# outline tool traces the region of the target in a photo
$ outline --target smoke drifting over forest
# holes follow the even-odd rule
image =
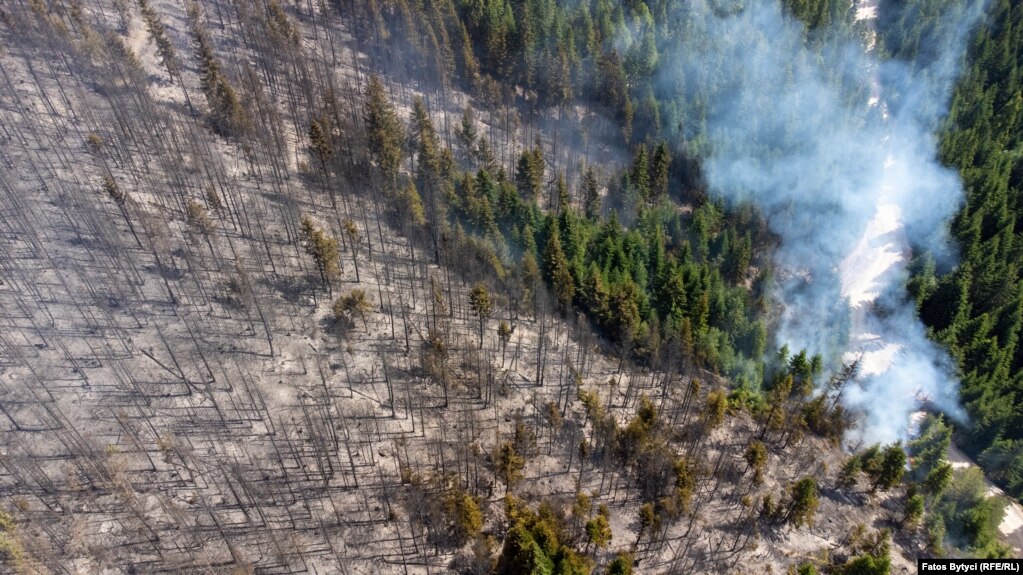
[[[947,222],[962,203],[963,193],[957,174],[939,163],[935,131],[943,118],[970,33],[983,14],[983,3],[948,3],[938,20],[955,33],[932,36],[914,62],[879,58],[875,44],[885,31],[875,31],[872,12],[839,32],[808,31],[772,0],[756,0],[727,13],[705,6],[679,16],[688,30],[685,45],[666,53],[662,88],[670,86],[693,97],[708,84],[712,86],[702,117],[688,119],[686,133],[706,134],[704,170],[713,196],[732,202],[751,202],[760,208],[782,242],[776,254],[775,296],[782,306],[777,343],[822,354],[827,360],[874,355],[872,365],[861,365],[861,380],[843,395],[847,405],[864,411],[863,439],[889,442],[906,435],[908,416],[925,397],[953,416],[959,417],[958,386],[947,353],[929,341],[904,288],[909,247],[929,251],[945,264],[953,259],[948,243]],[[696,20],[690,14],[714,14]],[[877,219],[890,225],[878,229]]]

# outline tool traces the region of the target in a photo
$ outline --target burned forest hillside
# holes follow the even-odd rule
[[[716,147],[712,104],[730,89],[729,79],[705,82],[717,64],[710,55],[699,81],[667,80],[658,70],[676,60],[668,52],[710,29],[688,24],[723,16],[708,4],[466,0],[14,0],[0,3],[0,571],[22,574],[132,573],[413,574],[909,573],[924,555],[1019,555],[1003,527],[1003,499],[989,496],[980,471],[950,464],[945,457],[960,420],[921,412],[905,442],[872,441],[859,409],[846,403],[860,366],[836,349],[790,348],[777,333],[785,321],[772,285],[799,273],[776,263],[783,239],[759,205],[716,197],[703,160]],[[811,48],[829,33],[859,39],[866,28],[838,1],[782,2]],[[926,318],[953,280],[930,267],[924,280],[939,286],[919,296]]]

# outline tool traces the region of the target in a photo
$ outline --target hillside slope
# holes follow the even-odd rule
[[[803,353],[764,362],[763,256],[750,252],[765,234],[754,213],[727,214],[701,197],[699,170],[681,153],[657,170],[657,149],[624,153],[617,123],[584,103],[553,113],[530,106],[547,89],[470,77],[472,56],[419,64],[391,35],[439,48],[459,46],[450,2],[430,3],[432,19],[412,20],[400,3],[263,3],[158,1],[71,3],[33,1],[0,8],[0,473],[0,542],[4,567],[23,573],[598,573],[632,564],[636,573],[774,571],[808,563],[837,572],[851,559],[891,563],[893,572],[907,572],[928,542],[908,512],[908,488],[884,477],[903,474],[895,447],[851,473],[837,441],[848,422],[834,397],[812,395],[821,370]],[[770,394],[753,389],[766,364],[774,381]],[[744,375],[744,386],[732,386],[707,368]]]

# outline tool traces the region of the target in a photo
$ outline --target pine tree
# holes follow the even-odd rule
[[[186,205],[186,218],[190,227],[199,232],[205,235],[210,234],[214,228],[213,223],[209,216],[208,212],[199,202],[189,199]]]
[[[574,297],[575,289],[574,282],[569,270],[569,263],[563,251],[560,238],[560,234],[557,224],[553,221],[549,227],[549,237],[544,252],[545,275],[552,285],[559,305],[562,310],[567,310],[571,305]]]
[[[267,5],[268,17],[267,24],[274,42],[281,48],[290,48],[299,47],[301,40],[301,36],[299,30],[290,20],[278,1],[279,0],[270,0]]]
[[[179,66],[173,45],[167,37],[165,29],[157,13],[152,7],[147,0],[138,0],[141,13],[150,35],[150,39],[157,45],[157,53],[171,80],[178,74]]]
[[[879,472],[872,487],[872,491],[883,490],[887,490],[895,486],[902,478],[906,462],[906,455],[901,444],[897,443],[886,448],[883,453]]]
[[[352,323],[352,315],[358,315],[362,320],[365,328],[366,322],[365,314],[372,309],[372,305],[367,296],[366,292],[361,289],[353,289],[349,292],[339,297],[332,306],[332,310],[337,321],[345,323]]]
[[[522,296],[521,303],[524,304],[533,301],[540,278],[540,270],[535,256],[532,251],[526,251],[522,258],[520,266],[520,274],[522,282]]]
[[[479,323],[479,349],[482,349],[483,345],[485,324],[492,314],[493,308],[489,292],[485,284],[481,283],[477,283],[473,288],[470,294],[470,306]]]
[[[327,176],[327,166],[332,153],[331,147],[326,135],[319,121],[311,120],[308,135],[310,143],[309,150],[311,155],[320,165],[325,177]]]
[[[609,545],[613,537],[612,531],[608,519],[609,514],[606,506],[602,505],[597,515],[586,523],[585,530],[587,537],[587,542],[599,549],[604,549]]]
[[[584,208],[586,216],[591,219],[595,220],[600,217],[601,209],[601,200],[596,176],[592,167],[587,167],[583,180],[583,188],[582,195],[584,199]]]
[[[339,258],[339,245],[336,239],[327,235],[324,231],[316,226],[307,215],[302,221],[301,228],[305,250],[313,259],[322,281],[330,288],[333,281],[340,277]]]
[[[441,149],[440,142],[431,118],[421,97],[417,96],[413,102],[410,130],[412,139],[417,149],[417,175],[422,186],[427,190],[429,199],[436,191],[444,187],[445,176],[449,175],[449,171],[445,169],[444,153]]]
[[[460,27],[462,72],[463,76],[468,82],[471,89],[478,95],[482,89],[483,85],[479,64],[474,53],[472,40],[469,35],[464,23],[460,23]]]
[[[479,138],[475,151],[475,155],[482,168],[488,171],[494,171],[496,164],[496,158],[487,138],[485,136]]]
[[[426,216],[421,197],[416,188],[414,182],[408,182],[399,194],[398,201],[398,213],[402,220],[408,222],[417,227],[424,225],[426,222]]]
[[[569,207],[570,201],[567,184],[563,173],[559,173],[558,176],[556,185],[557,205],[557,211],[560,213],[567,213]]]
[[[509,343],[514,330],[515,329],[506,322],[502,320],[499,325],[498,330],[498,336],[501,344],[502,358],[502,366],[504,363],[504,357],[508,343]]]
[[[479,535],[482,530],[484,522],[484,517],[477,499],[459,489],[451,488],[444,499],[444,509],[446,514],[450,519],[451,528],[455,542],[460,545]]]
[[[632,98],[626,95],[624,104],[621,112],[622,130],[623,139],[626,145],[631,144],[633,136],[633,130],[634,108]]]
[[[607,570],[607,575],[632,575],[634,559],[631,553],[619,552],[615,557],[608,565]]]
[[[238,135],[247,128],[247,117],[235,90],[221,71],[221,66],[215,55],[208,35],[202,24],[200,8],[192,1],[187,10],[192,34],[197,46],[197,54],[201,67],[201,87],[210,109],[210,119],[213,129],[219,134],[225,136]]]
[[[397,115],[386,94],[383,85],[378,76],[372,75],[368,84],[364,110],[369,149],[372,157],[391,186],[396,182],[401,162],[403,131]]]
[[[949,487],[952,481],[954,470],[950,463],[942,462],[929,471],[922,482],[922,487],[925,493],[932,498],[937,498]]]
[[[525,459],[516,452],[514,445],[510,442],[506,441],[501,445],[495,458],[495,466],[497,475],[505,484],[510,491],[522,478],[522,471],[525,465]]]
[[[535,201],[539,199],[543,190],[545,165],[539,143],[532,149],[523,151],[520,155],[517,166],[516,175],[516,184],[522,197],[528,201]]]
[[[657,200],[668,195],[671,157],[666,144],[662,140],[655,149],[651,166],[651,174],[650,178],[651,192],[653,199]]]
[[[466,155],[471,155],[476,146],[477,132],[474,109],[468,105],[463,112],[459,129],[456,134],[459,142],[465,151]]]
[[[647,200],[650,196],[650,168],[646,145],[641,143],[634,158],[631,176],[631,183],[636,186],[640,199]]]
[[[763,471],[767,461],[767,449],[763,443],[755,440],[747,448],[744,454],[744,458],[747,463],[748,467],[754,470],[754,483],[758,485],[763,481]]]

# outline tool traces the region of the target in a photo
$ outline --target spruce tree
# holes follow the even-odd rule
[[[372,157],[389,183],[393,185],[397,180],[402,157],[403,130],[393,107],[378,76],[372,75],[369,80],[364,107],[364,111],[369,150]]]
[[[474,315],[476,316],[479,322],[479,349],[482,349],[483,345],[485,324],[492,314],[493,306],[489,292],[484,283],[477,283],[470,293],[470,306]]]
[[[575,291],[574,282],[569,270],[569,263],[563,251],[560,237],[559,226],[551,219],[549,235],[544,251],[545,276],[552,284],[559,307],[563,310],[567,310],[571,306]]]

